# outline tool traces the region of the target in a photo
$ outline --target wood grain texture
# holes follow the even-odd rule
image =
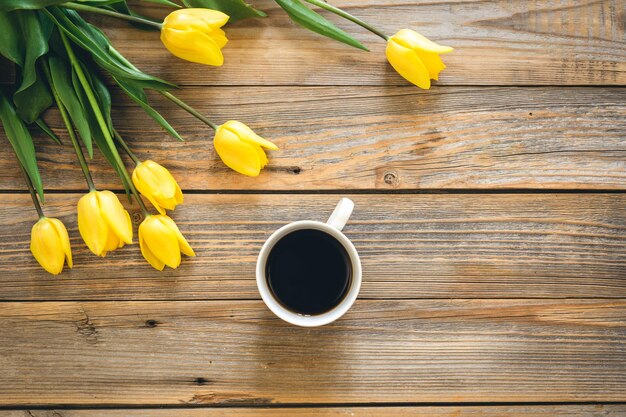
[[[76,302],[0,303],[0,405],[80,404],[121,405],[209,404],[256,405],[283,403],[335,403],[507,401],[622,401],[626,395],[626,300],[468,300],[358,301],[350,312],[334,324],[318,329],[299,329],[281,322],[259,301],[137,302]]]
[[[270,153],[270,164],[258,178],[245,177],[230,170],[221,162],[213,150],[211,130],[161,97],[154,97],[153,103],[187,139],[183,144],[166,136],[150,118],[121,95],[117,95],[114,117],[120,130],[140,157],[153,159],[169,167],[185,190],[245,189],[249,190],[408,189],[485,189],[508,188],[582,189],[626,189],[626,89],[598,88],[509,88],[458,87],[432,90],[427,95],[411,87],[270,88],[187,87],[180,95],[216,121],[223,122],[230,117],[244,121],[264,136],[276,142],[281,150]],[[62,190],[80,190],[86,187],[69,140],[61,147],[41,135],[36,143],[45,188]],[[12,190],[25,188],[12,153],[4,152],[0,154],[0,189]],[[92,166],[98,187],[120,189],[120,182],[98,152]],[[54,113],[45,117],[62,135],[60,119]]]
[[[533,0],[511,1],[448,0],[436,1],[388,0],[368,1],[358,0],[334,0],[334,4],[391,34],[402,28],[416,29],[437,42],[455,47],[455,52],[446,56],[444,60],[448,67],[437,84],[444,85],[626,85],[626,50],[625,13],[622,0]],[[242,21],[226,28],[230,41],[224,50],[225,65],[219,69],[190,64],[173,57],[164,49],[155,32],[141,31],[117,20],[93,18],[108,33],[116,47],[143,70],[184,85],[407,85],[387,63],[384,54],[385,42],[359,27],[323,12],[326,16],[370,47],[370,53],[357,50],[307,31],[291,22],[282,10],[271,0],[258,0],[253,3],[268,13],[270,18]],[[163,16],[166,10],[151,5],[140,10],[154,16]]]
[[[193,409],[185,408],[138,410],[134,409],[112,410],[36,410],[0,411],[0,417],[170,417],[174,415],[178,417],[291,417],[295,415],[305,417],[463,417],[618,417],[626,414],[626,405],[609,405],[599,404],[597,405],[565,405],[543,406],[475,406],[423,407],[359,407],[323,408],[302,407],[294,408],[213,408]]]
[[[89,17],[103,26],[117,47],[142,69],[181,84],[180,96],[219,123],[235,117],[281,146],[260,178],[250,179],[231,172],[217,159],[210,142],[212,132],[156,96],[152,102],[188,140],[177,144],[118,92],[114,92],[114,116],[120,130],[140,157],[153,159],[169,167],[188,193],[185,204],[172,214],[199,256],[161,274],[145,264],[135,243],[102,259],[87,253],[76,228],[75,205],[85,187],[70,148],[36,138],[46,189],[46,212],[69,225],[76,267],[55,278],[42,271],[28,251],[29,231],[36,218],[27,195],[12,193],[24,187],[11,154],[0,153],[0,409],[0,417],[165,417],[410,416],[449,417],[626,416],[625,404],[583,405],[579,403],[624,402],[626,390],[626,194],[400,194],[412,190],[626,190],[626,42],[626,11],[621,0],[509,0],[481,1],[337,0],[333,3],[391,33],[407,26],[457,50],[443,58],[448,67],[432,90],[425,92],[407,84],[385,63],[383,41],[330,17],[372,47],[371,54],[354,50],[295,26],[271,0],[253,1],[271,17],[241,22],[227,28],[226,64],[219,69],[190,64],[170,56],[153,32],[140,31],[114,19]],[[281,322],[260,302],[253,275],[259,247],[272,231],[290,220],[325,220],[343,190],[382,190],[393,194],[353,194],[356,210],[346,232],[360,252],[364,268],[363,292],[352,310],[337,322],[321,329],[298,329]],[[99,156],[91,164],[99,188],[121,188]],[[407,407],[421,403],[479,403],[493,406]],[[12,79],[11,67],[0,61],[0,84]],[[136,10],[158,17],[165,9],[150,5]],[[58,132],[61,124],[54,110],[45,117]],[[144,405],[176,407],[168,410],[130,409]],[[54,406],[98,408],[102,410],[54,410]],[[247,194],[213,194],[221,190],[245,190]],[[312,194],[253,193],[293,190]],[[142,219],[135,207],[130,209],[136,224]],[[10,407],[50,407],[12,411]]]
[[[365,298],[486,298],[543,297],[626,297],[626,194],[470,195],[353,195],[356,209],[344,233],[353,241],[362,258],[364,279],[361,296]],[[196,250],[197,258],[184,260],[181,268],[160,273],[151,268],[143,259],[136,244],[117,251],[103,259],[90,254],[79,237],[75,219],[75,206],[80,194],[47,194],[46,214],[61,218],[68,227],[73,246],[75,267],[54,278],[41,269],[28,251],[30,229],[36,218],[27,195],[3,195],[0,219],[5,237],[0,244],[0,299],[10,300],[195,299],[258,299],[254,270],[258,251],[271,232],[287,222],[308,219],[325,221],[340,195],[187,195],[185,203],[171,214]],[[139,216],[136,205],[132,217]]]

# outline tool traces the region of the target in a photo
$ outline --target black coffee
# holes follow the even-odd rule
[[[278,301],[286,308],[300,314],[307,315],[315,315],[325,313],[339,304],[347,294],[352,276],[352,270],[350,258],[345,248],[332,236],[324,232],[313,229],[305,229],[292,232],[286,235],[274,245],[268,257],[266,265],[266,276],[269,287]]]

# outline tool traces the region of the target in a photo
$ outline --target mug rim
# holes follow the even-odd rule
[[[344,315],[354,303],[360,290],[362,278],[361,262],[357,251],[352,242],[339,230],[329,224],[317,221],[304,220],[286,224],[272,233],[263,245],[257,259],[256,272],[257,287],[264,302],[273,313],[283,320],[291,324],[304,327],[316,327],[331,323]],[[276,298],[269,287],[265,273],[265,268],[268,257],[275,244],[288,234],[295,230],[313,229],[325,232],[340,242],[348,254],[351,262],[352,270],[352,278],[348,292],[340,303],[325,313],[309,316],[296,313],[283,306]]]

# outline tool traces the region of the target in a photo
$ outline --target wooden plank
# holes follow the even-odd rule
[[[154,97],[153,103],[185,137],[186,142],[180,143],[169,137],[138,107],[118,94],[114,113],[119,129],[140,157],[153,159],[170,168],[185,190],[253,189],[259,190],[398,189],[488,189],[501,188],[586,189],[624,189],[626,184],[626,89],[598,88],[510,88],[458,87],[434,90],[426,96],[412,87],[380,88],[376,87],[262,88],[189,88],[180,92],[182,97],[220,123],[230,117],[245,121],[262,135],[275,141],[282,150],[271,153],[270,164],[257,179],[245,177],[228,169],[214,153],[210,129],[160,97]],[[70,190],[86,189],[68,138],[62,148],[40,135],[37,146],[44,183],[47,189]],[[25,188],[15,158],[9,151],[0,154],[0,189],[12,190]],[[92,165],[97,184],[103,188],[120,188],[119,180],[98,154]],[[55,113],[46,118],[60,132],[61,122]]]
[[[356,209],[345,232],[354,242],[363,262],[364,280],[361,294],[363,298],[479,298],[551,297],[626,297],[626,194],[470,195],[353,195]],[[54,279],[40,268],[29,252],[30,229],[36,217],[28,195],[2,195],[0,215],[3,237],[0,247],[0,300],[225,299],[258,299],[254,271],[258,250],[271,232],[287,222],[308,219],[324,221],[341,195],[186,195],[186,203],[171,214],[189,239],[198,256],[184,261],[180,268],[162,273],[153,270],[143,259],[136,244],[115,252],[103,259],[90,254],[80,239],[76,226],[75,209],[79,194],[47,194],[46,214],[60,217],[68,226],[73,245],[75,268]],[[131,212],[134,218],[140,216],[136,207]]]
[[[202,404],[259,405],[281,403],[435,402],[620,401],[626,397],[626,299],[616,300],[483,300],[357,301],[352,311],[332,326],[307,330],[283,324],[259,301],[139,302],[0,302],[0,364],[0,404],[8,406],[63,405],[161,405]]]
[[[444,59],[449,68],[442,74],[438,85],[626,85],[626,54],[623,3],[619,0],[535,0],[513,1],[447,0],[427,2],[416,2],[412,0],[382,0],[366,2],[362,0],[334,0],[334,4],[382,29],[385,33],[392,34],[404,27],[420,31],[434,40],[457,48]],[[266,19],[242,21],[226,29],[230,41],[224,50],[226,64],[219,69],[189,64],[172,56],[164,49],[155,32],[142,31],[110,18],[94,20],[108,33],[117,48],[142,69],[181,84],[206,85],[406,85],[387,63],[384,54],[385,42],[361,28],[330,15],[330,19],[371,47],[371,53],[363,52],[313,34],[293,24],[276,4],[269,0],[260,0],[253,2],[271,16]],[[166,10],[149,6],[148,14],[161,17]]]
[[[480,406],[418,407],[372,407],[310,408],[306,407],[290,408],[204,408],[200,409],[178,408],[161,410],[157,409],[143,410],[132,409],[116,410],[36,410],[0,411],[0,417],[170,417],[174,414],[178,417],[291,417],[295,415],[305,417],[467,417],[598,417],[618,416],[626,414],[626,405],[599,404],[595,405],[515,406]]]

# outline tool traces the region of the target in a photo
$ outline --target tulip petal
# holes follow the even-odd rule
[[[258,145],[271,150],[278,150],[278,147],[273,143],[263,138],[258,135],[251,129],[248,126],[241,122],[233,120],[230,120],[223,124],[222,127],[238,136],[242,141]]]
[[[161,214],[165,214],[165,210],[161,207],[165,205],[173,206],[167,203],[167,199],[173,199],[177,190],[172,182],[175,182],[173,177],[169,178],[159,171],[157,167],[159,167],[166,171],[162,166],[151,161],[144,161],[137,166],[133,172],[132,177],[132,182],[141,194],[148,199],[151,203]],[[173,209],[174,207],[169,208]]]
[[[145,193],[140,190],[139,190],[142,195],[147,198],[156,210],[161,214],[166,214],[165,209],[161,206],[160,202],[155,199],[151,194]]]
[[[172,27],[181,30],[194,30],[206,32],[217,29],[226,24],[230,17],[226,14],[218,10],[202,8],[185,8],[183,9],[175,10],[164,19],[163,25],[166,27]]]
[[[140,182],[153,191],[151,192],[161,198],[169,199],[174,197],[176,181],[168,170],[161,165],[149,160],[148,160],[141,163],[138,168],[143,166],[147,169],[144,169],[139,172],[141,181]]]
[[[132,242],[132,221],[129,213],[127,212],[129,211],[124,210],[124,212],[126,220],[127,227],[130,229],[131,237],[131,244]],[[119,248],[123,247],[125,242],[120,238],[120,241]]]
[[[132,243],[132,237],[133,233],[132,228],[132,223],[130,220],[130,216],[124,208],[115,194],[109,191],[101,191],[97,194],[103,218],[107,221],[108,225],[123,242],[130,244]]]
[[[429,89],[431,85],[430,80],[430,76],[428,70],[416,52],[399,44],[393,40],[393,38],[388,41],[386,51],[386,55],[389,62],[398,73],[407,80],[417,86],[423,89]]]
[[[419,33],[409,29],[402,29],[394,35],[391,39],[406,48],[415,50],[419,50],[439,54],[452,52],[453,48],[435,43]]]
[[[226,14],[220,11],[212,9],[200,8],[194,9],[187,9],[188,14],[190,11],[196,17],[200,19],[209,27],[213,29],[219,28],[225,25],[228,21],[230,17]]]
[[[63,251],[59,236],[54,226],[49,222],[47,218],[43,218],[34,225],[31,231],[31,243],[30,248],[33,255],[40,265],[48,272],[54,275],[58,275],[62,271],[65,259],[65,255]]]
[[[64,252],[68,267],[71,269],[73,266],[72,254],[70,242],[68,233],[66,228],[64,224],[59,220],[55,218],[50,218],[48,219],[56,230],[60,240],[62,250]]]
[[[438,80],[439,73],[446,68],[445,64],[442,61],[438,54],[422,51],[416,51],[416,52],[427,69],[431,79]]]
[[[268,163],[269,161],[265,152],[262,147],[261,147],[257,145],[253,145],[254,148],[258,155],[261,169],[265,167]]]
[[[211,39],[213,39],[216,44],[219,48],[222,48],[227,44],[228,40],[226,36],[226,33],[221,29],[216,29],[214,30],[208,34]]]
[[[143,256],[150,265],[154,268],[160,271],[164,270],[165,264],[156,257],[150,250],[142,235],[142,229],[140,224],[138,235],[139,233],[139,243],[141,252]]]
[[[214,140],[214,146],[218,154],[224,163],[232,169],[242,174],[254,177],[259,175],[261,167],[259,156],[253,145],[240,140],[236,134],[220,126],[217,130]]]
[[[164,225],[174,232],[180,245],[180,249],[185,255],[193,257],[195,256],[195,253],[183,235],[180,231],[175,222],[168,216],[161,216],[159,219]]]
[[[103,253],[100,256],[105,257],[108,252],[119,248],[123,246],[123,242],[113,230],[113,229],[109,228],[108,232],[107,239]]]
[[[175,185],[176,188],[174,197],[177,205],[179,204],[183,204],[184,200],[184,197],[181,189],[177,182]]]
[[[163,215],[154,215],[149,217],[142,223],[143,229],[143,238],[149,249],[157,258],[168,266],[174,269],[180,265],[181,260],[179,244],[175,232],[163,224],[159,219]]]
[[[174,55],[182,59],[192,62],[214,66],[219,66],[223,65],[224,59],[221,49],[218,45],[212,38],[205,34],[197,31],[189,32],[165,27],[161,32],[161,40],[168,50]]]
[[[107,240],[109,227],[107,223],[102,217],[96,190],[85,195],[79,200],[77,208],[78,214],[78,225],[80,234],[86,244],[93,254],[100,256],[104,252]]]

